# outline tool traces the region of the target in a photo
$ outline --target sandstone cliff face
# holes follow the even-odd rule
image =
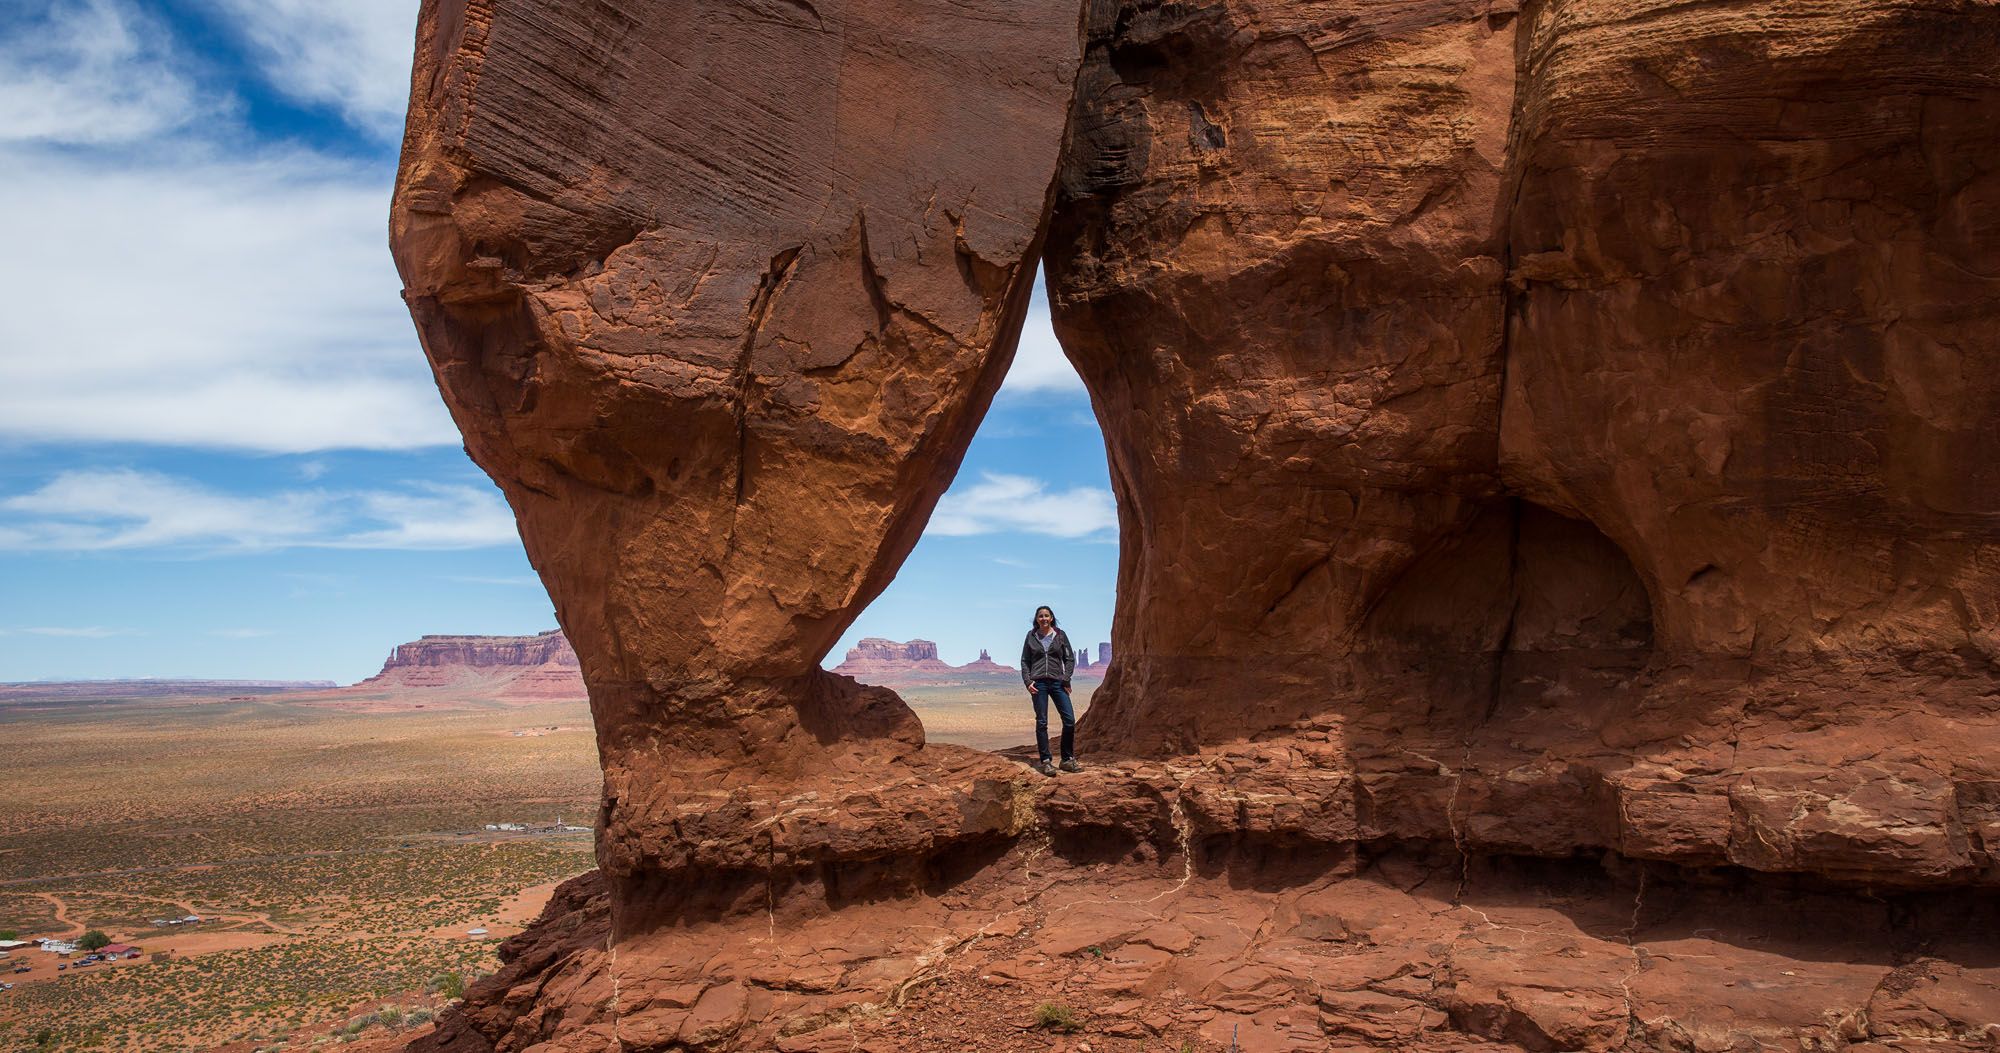
[[[577,665],[576,653],[558,629],[531,636],[522,637],[426,635],[417,641],[397,645],[375,679],[409,669],[447,667],[490,668],[521,667],[548,665],[573,667]]]
[[[2000,13],[1985,5],[1747,3],[1689,9],[1670,4],[1554,2],[1529,5],[1095,5],[1049,266],[1058,330],[1091,388],[1109,443],[1124,529],[1118,633],[1126,641],[1084,729],[1094,747],[1168,755],[1245,736],[1326,733],[1394,837],[1439,828],[1478,847],[1553,853],[1599,844],[1653,858],[1908,881],[1989,876],[1986,749],[1996,670],[1995,402],[2000,376],[1986,365],[1996,324],[1995,141],[1972,128],[2000,108],[1993,63]],[[1441,778],[1476,815],[1437,814],[1423,785]],[[1410,771],[1410,757],[1447,757],[1430,776]]]
[[[940,663],[935,642],[924,640],[913,640],[901,643],[881,638],[864,638],[848,651],[843,663],[866,662]]]
[[[434,691],[449,690],[460,696],[519,702],[586,698],[577,655],[559,629],[525,637],[428,635],[395,648],[379,673],[329,697],[334,702],[384,690],[414,692],[406,702]]]
[[[1626,553],[1649,590],[1662,646],[1709,653],[1944,658],[1984,670],[2000,658],[2000,552],[1993,526],[2000,504],[2000,383],[1991,358],[2000,290],[2000,145],[1990,132],[2000,87],[1992,6],[1903,3],[1726,5],[1697,18],[1664,2],[1543,4],[1522,25],[1523,82],[1512,162],[1518,197],[1508,219],[1513,310],[1501,448],[1509,488],[1596,525]]]
[[[1843,0],[1244,3],[1093,0],[1079,11],[1052,3],[571,5],[427,2],[392,236],[428,354],[473,455],[505,487],[588,680],[607,776],[599,862],[432,1040],[443,1049],[937,1048],[898,1008],[922,987],[1093,998],[1138,1027],[1093,1042],[1224,1041],[1246,1027],[1256,1049],[1974,1049],[2000,1041],[2000,970],[1958,934],[2000,883],[2000,606],[2000,351],[2000,6]],[[1122,526],[1116,655],[1082,730],[1092,770],[1051,782],[996,756],[926,745],[897,697],[815,669],[827,648],[906,555],[1005,368],[1045,230],[1055,321],[1104,425]],[[1719,995],[1743,971],[1795,978]]]
[[[837,675],[852,677],[864,683],[893,687],[901,680],[913,676],[922,677],[948,673],[954,668],[938,658],[936,644],[928,640],[893,641],[882,638],[863,638],[849,650],[841,663],[831,671]]]
[[[470,453],[504,488],[588,684],[607,776],[604,854],[624,871],[646,870],[671,832],[675,789],[763,772],[792,777],[850,757],[896,758],[921,744],[921,727],[896,696],[820,672],[818,659],[908,554],[1006,368],[1026,307],[1077,56],[1074,10],[1061,3],[799,4],[720,0],[684,5],[427,0],[421,14],[413,97],[390,239],[425,347]]]
[[[1343,678],[1367,616],[1419,555],[1465,527],[1498,492],[1497,444],[1505,320],[1506,148],[1515,66],[1512,16],[1482,3],[1233,6],[1225,4],[1095,4],[1049,267],[1057,331],[1091,391],[1106,435],[1122,522],[1118,657],[1088,730],[1106,745],[1173,749],[1282,723]],[[1240,705],[1206,704],[1224,684]]]

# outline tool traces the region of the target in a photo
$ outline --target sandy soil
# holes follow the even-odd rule
[[[516,935],[539,915],[560,882],[556,881],[530,887],[502,901],[500,908],[489,917],[471,923],[444,926],[428,931],[423,935],[440,938],[501,939]],[[479,936],[470,936],[467,930],[472,928],[485,928],[487,932]]]
[[[1008,684],[946,689],[914,686],[898,689],[923,723],[927,740],[964,745],[974,748],[998,751],[1034,743],[1034,718],[1032,705],[1025,691],[1010,690]],[[1074,710],[1079,718],[1087,711],[1093,686],[1077,685]],[[1054,713],[1050,714],[1052,741],[1061,729]]]
[[[89,952],[79,951],[66,958],[33,947],[16,950],[0,962],[5,967],[3,979],[20,985],[55,979],[72,970],[99,971],[128,967],[171,956],[181,958],[222,951],[259,947],[279,942],[298,934],[261,913],[207,917],[207,929],[197,924],[139,941],[113,936],[114,942],[135,946],[142,951],[141,957],[81,964]],[[85,932],[83,925],[69,916],[69,905],[62,896],[38,891],[37,896],[50,902],[63,929],[39,936],[75,937]],[[259,932],[216,927],[247,922],[263,925],[272,932]],[[193,912],[187,903],[173,904],[184,913]]]
[[[81,951],[67,959],[35,949],[14,952],[11,958],[0,961],[8,967],[3,979],[18,984],[29,984],[57,979],[72,971],[91,972],[127,968],[168,957],[185,958],[223,951],[263,947],[290,939],[288,934],[247,932],[240,930],[184,934],[147,940],[138,946],[143,953],[139,959],[124,959],[80,965],[86,953]],[[18,967],[24,964],[30,968],[28,972],[19,972]]]

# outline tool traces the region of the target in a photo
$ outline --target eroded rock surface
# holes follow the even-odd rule
[[[1987,1049],[2000,1040],[1990,940],[2000,841],[2000,413],[2000,5],[1839,0],[1243,3],[723,2],[677,5],[427,2],[392,236],[426,346],[471,453],[505,488],[588,681],[607,775],[597,879],[574,887],[428,1042],[449,1049],[816,1049],[1043,1048],[1046,1036],[990,1015],[1068,998],[1089,1014],[1093,1050],[1167,1042],[1253,1049]],[[1005,757],[930,745],[895,695],[816,670],[828,646],[907,554],[1004,371],[1046,229],[1055,320],[1104,425],[1122,526],[1117,655],[1083,725],[1092,771],[1050,782]]]
[[[1512,18],[1481,3],[1273,5],[1095,3],[1049,265],[1057,331],[1092,392],[1108,447],[1122,524],[1116,660],[1086,728],[1090,741],[1113,748],[1167,751],[1240,736],[1319,708],[1355,677],[1348,663],[1371,612],[1417,557],[1464,527],[1499,493],[1497,445],[1505,321],[1506,155],[1516,62]],[[1462,650],[1488,651],[1499,633],[1483,628]]]
[[[1118,663],[1084,730],[1100,746],[1162,752],[1253,733],[1315,711],[1391,706],[1406,720],[1472,726],[1543,688],[1629,694],[1628,707],[1662,708],[1646,663],[1720,661],[1717,678],[1852,669],[1860,702],[1952,693],[1940,681],[1977,682],[1955,711],[1989,716],[1999,614],[1999,384],[1990,335],[2000,326],[2000,145],[1982,130],[2000,108],[1994,61],[2000,14],[1985,4],[1551,2],[1514,7],[1485,3],[1275,5],[1095,4],[1050,267],[1057,328],[1092,388],[1107,437],[1124,525]]]
[[[1668,865],[1464,858],[1449,845],[1360,850],[1312,799],[1352,780],[1285,784],[1266,758],[1239,751],[1158,767],[1136,762],[1053,783],[1038,778],[1017,788],[1033,825],[1001,855],[972,852],[735,880],[681,891],[675,925],[609,950],[608,897],[595,874],[568,884],[537,925],[502,948],[507,963],[417,1047],[434,1050],[774,1049],[791,1052],[1078,1049],[1239,1051],[1896,1050],[1971,1053],[2000,1045],[2000,969],[1986,933],[2000,918],[2000,900],[1957,892],[1888,891],[1863,900],[1830,889],[1762,883],[1716,872],[1697,882]],[[1038,1008],[1051,1004],[1074,1011],[1082,1030],[1068,1039],[1036,1026]],[[1249,801],[1248,822],[1230,817]]]
[[[785,783],[844,763],[888,772],[921,745],[921,726],[895,695],[819,671],[819,658],[907,555],[1004,372],[1026,307],[1076,64],[1075,10],[1063,3],[859,4],[732,0],[679,4],[434,0],[423,5],[410,121],[392,217],[392,243],[427,353],[471,454],[505,490],[589,686],[607,781],[600,856],[622,879],[681,837],[669,821],[679,789]],[[937,809],[950,810],[954,790],[922,777]]]

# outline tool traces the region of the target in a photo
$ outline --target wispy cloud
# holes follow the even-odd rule
[[[270,85],[300,102],[330,106],[352,126],[380,137],[392,137],[400,128],[409,92],[418,0],[211,0],[210,6],[226,13],[235,29],[249,45]]]
[[[90,627],[32,627],[19,630],[28,634],[51,637],[96,639],[123,636],[144,635],[140,631],[132,629],[109,628],[92,626]]]
[[[279,452],[348,448],[396,449],[457,443],[458,437],[432,383],[397,294],[399,283],[380,240],[386,186],[381,177],[308,153],[222,158],[197,149],[104,160],[33,145],[0,146],[10,192],[0,199],[0,241],[18,248],[0,256],[0,280],[28,310],[0,314],[0,436],[25,441],[125,441]]]
[[[16,26],[0,44],[0,142],[36,141],[72,145],[98,145],[129,142],[164,133],[232,107],[231,100],[201,93],[163,24],[131,4],[112,0],[72,0],[50,4],[42,16]]]
[[[62,0],[0,42],[0,168],[9,174],[0,207],[0,282],[23,309],[0,314],[0,439],[31,443],[132,442],[284,453],[342,448],[405,449],[458,442],[418,349],[381,232],[389,186],[387,170],[279,143],[259,143],[239,119],[237,98],[208,88],[178,50],[170,27],[124,0]],[[234,13],[252,21],[278,17],[269,0]],[[407,65],[414,5],[403,4],[403,64]],[[347,6],[323,4],[335,22]],[[330,32],[325,46],[344,47]]]
[[[407,492],[374,491],[352,495],[353,509],[360,519],[382,523],[386,525],[325,542],[332,547],[399,549],[455,549],[517,544],[519,540],[514,517],[495,489],[453,485],[423,484]]]
[[[1000,389],[1001,398],[1010,395],[1083,394],[1085,389],[1079,376],[1065,355],[1051,328],[1050,312],[1040,274],[1037,273],[1034,295],[1016,354]]]
[[[221,492],[184,479],[129,469],[65,471],[35,490],[0,499],[0,548],[41,551],[94,551],[143,549],[260,550],[294,547],[393,549],[461,549],[518,543],[512,516],[496,491],[468,486],[416,483],[399,490],[344,491],[297,490],[247,496]]]
[[[1115,505],[1108,489],[1079,487],[1053,493],[1043,481],[1024,476],[986,472],[980,481],[962,489],[955,486],[941,498],[927,531],[944,536],[969,536],[1005,531],[1018,531],[1067,538],[1078,538],[1116,528]]]

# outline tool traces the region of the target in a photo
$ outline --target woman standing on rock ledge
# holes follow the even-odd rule
[[[1033,703],[1039,759],[1036,769],[1046,775],[1055,776],[1058,769],[1052,764],[1047,722],[1048,701],[1053,698],[1062,723],[1061,744],[1061,770],[1073,772],[1082,770],[1074,755],[1074,717],[1070,691],[1076,655],[1066,635],[1059,627],[1052,608],[1042,605],[1036,609],[1032,626],[1025,639],[1021,659],[1022,676]]]

